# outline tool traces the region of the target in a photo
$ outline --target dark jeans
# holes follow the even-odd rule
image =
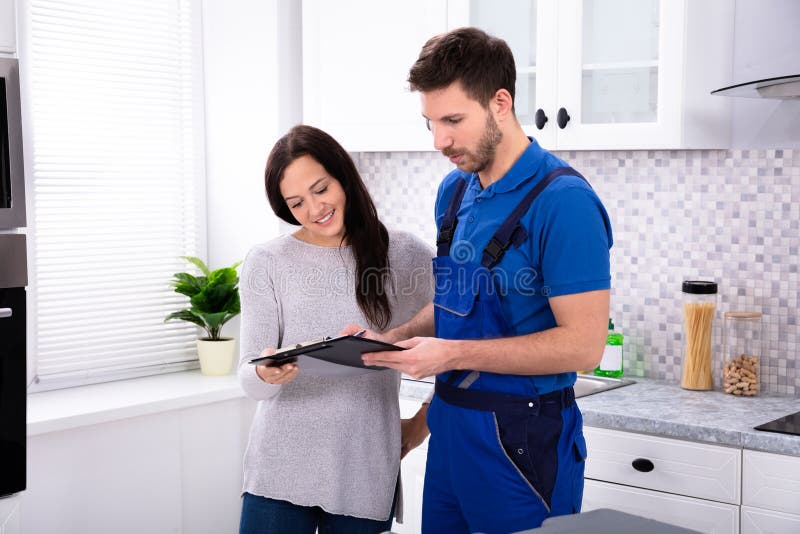
[[[242,509],[239,534],[314,534],[318,527],[319,534],[379,534],[390,530],[392,525],[392,517],[385,521],[380,521],[328,513],[319,507],[309,507],[296,505],[289,502],[243,493]]]

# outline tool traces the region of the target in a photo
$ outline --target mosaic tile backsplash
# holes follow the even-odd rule
[[[587,177],[606,206],[613,226],[611,314],[618,330],[625,335],[624,358],[625,374],[680,382],[682,353],[681,333],[683,320],[681,282],[688,279],[714,280],[720,285],[714,337],[715,379],[718,388],[721,375],[722,313],[729,311],[759,311],[763,313],[762,389],[769,394],[800,396],[798,365],[800,282],[798,275],[800,239],[800,150],[690,150],[684,151],[599,151],[555,152]],[[439,181],[453,166],[438,153],[361,153],[354,156],[386,225],[410,231],[434,244],[433,206]]]

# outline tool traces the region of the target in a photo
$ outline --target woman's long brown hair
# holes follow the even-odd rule
[[[322,165],[329,174],[341,184],[346,197],[344,225],[346,238],[352,248],[356,264],[355,285],[357,304],[372,327],[383,331],[391,322],[392,315],[386,286],[389,282],[389,261],[388,256],[389,238],[387,230],[378,217],[376,208],[349,154],[334,138],[322,130],[306,125],[299,125],[294,127],[276,143],[269,155],[265,171],[265,184],[267,196],[274,213],[283,220],[292,225],[300,224],[292,214],[280,191],[280,184],[287,166],[300,157],[308,155]]]

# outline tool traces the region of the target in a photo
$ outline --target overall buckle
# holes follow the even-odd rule
[[[455,230],[455,224],[446,228],[441,228],[437,238],[436,244],[439,245],[452,242]]]
[[[495,262],[499,261],[502,257],[508,248],[509,244],[504,245],[493,236],[484,249],[484,253],[488,254]]]

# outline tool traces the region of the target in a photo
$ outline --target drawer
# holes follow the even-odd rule
[[[591,480],[585,482],[582,512],[602,508],[613,509],[704,533],[723,534],[739,534],[739,506],[698,499]]]
[[[743,506],[741,510],[741,534],[793,533],[800,533],[800,515],[788,514],[780,512]]]
[[[770,510],[775,510],[800,515],[800,458],[791,456],[745,450],[743,458],[743,489],[742,504]]]
[[[589,427],[584,427],[588,453],[585,474],[586,478],[605,481],[734,504],[740,504],[741,472],[741,449],[723,446],[703,444],[661,437]],[[636,459],[647,460],[652,463],[652,470],[643,473],[632,466]]]

